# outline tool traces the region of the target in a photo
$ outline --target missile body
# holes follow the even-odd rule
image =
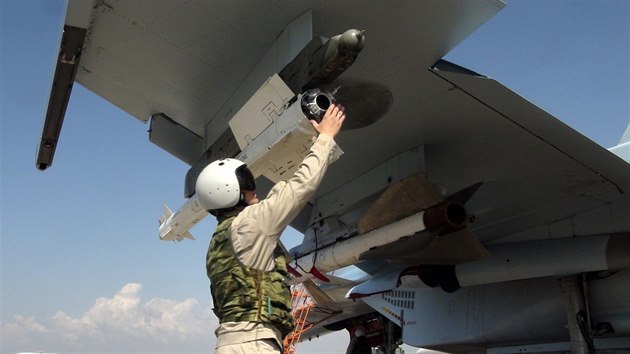
[[[345,267],[360,262],[361,255],[375,248],[392,243],[407,237],[413,237],[417,234],[442,227],[453,228],[463,227],[465,221],[460,215],[466,215],[464,207],[460,204],[447,202],[424,210],[402,219],[363,234],[359,234],[347,239],[341,240],[321,249],[317,249],[309,253],[296,256],[290,265],[290,271],[297,281],[314,276],[323,281],[327,281],[323,273]]]
[[[160,219],[159,234],[160,240],[171,241],[180,241],[186,238],[194,240],[194,237],[190,234],[188,230],[198,223],[202,219],[209,214],[203,207],[196,194],[194,195],[179,209],[174,213],[165,205],[163,205],[164,214]]]
[[[630,264],[630,255],[627,251],[630,247],[630,238],[623,235],[599,235],[582,237],[528,241],[510,244],[498,244],[487,247],[491,256],[477,261],[451,266],[410,266],[405,264],[393,265],[375,273],[372,278],[355,286],[346,294],[346,298],[356,299],[390,291],[400,286],[414,288],[426,288],[438,286],[450,293],[462,287],[467,287],[536,278],[549,277],[563,277],[576,274],[608,270],[615,271],[628,268]]]

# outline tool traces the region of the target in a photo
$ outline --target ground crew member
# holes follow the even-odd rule
[[[275,185],[264,200],[260,201],[256,195],[254,177],[244,163],[235,159],[222,159],[214,162],[206,167],[211,169],[213,196],[213,204],[209,211],[217,217],[218,225],[210,243],[206,261],[207,273],[210,280],[215,313],[221,323],[215,332],[217,339],[215,354],[281,353],[282,349],[282,340],[293,328],[293,319],[291,315],[291,298],[289,286],[283,281],[288,275],[284,253],[279,250],[278,243],[281,234],[286,227],[297,215],[316,190],[325,173],[337,146],[334,139],[338,134],[345,119],[344,107],[331,104],[320,123],[310,121],[319,135],[314,144],[292,177]]]

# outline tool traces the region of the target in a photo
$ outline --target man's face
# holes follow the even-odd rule
[[[255,191],[249,190],[244,190],[242,191],[244,198],[245,202],[247,205],[251,205],[259,203],[260,201],[257,196]]]

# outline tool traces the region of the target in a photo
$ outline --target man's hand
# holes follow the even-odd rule
[[[328,135],[335,138],[341,129],[343,123],[346,117],[345,113],[345,109],[342,105],[338,104],[331,104],[327,110],[323,118],[319,124],[314,120],[310,121],[313,126],[318,133]]]

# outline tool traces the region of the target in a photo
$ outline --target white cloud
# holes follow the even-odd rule
[[[120,351],[193,351],[210,352],[214,342],[213,330],[217,327],[217,319],[211,314],[210,305],[201,306],[197,300],[192,298],[181,301],[159,298],[153,298],[144,302],[140,296],[141,284],[131,283],[124,286],[111,298],[98,298],[91,308],[78,317],[73,317],[61,311],[57,312],[48,322],[42,323],[31,317],[16,316],[13,321],[2,325],[3,351],[13,352],[42,350],[59,352],[68,351],[99,351],[103,352]]]
[[[2,325],[2,353],[38,352],[129,353],[213,353],[215,340],[214,331],[218,325],[217,319],[211,312],[211,304],[200,305],[197,299],[191,298],[180,301],[162,298],[152,298],[144,301],[140,295],[143,286],[135,282],[124,285],[113,297],[104,297],[96,299],[94,305],[82,314],[74,318],[61,310],[45,322],[32,317],[15,316],[12,321]],[[346,330],[325,336],[326,338],[303,343],[298,346],[298,353],[345,353],[348,337]]]

